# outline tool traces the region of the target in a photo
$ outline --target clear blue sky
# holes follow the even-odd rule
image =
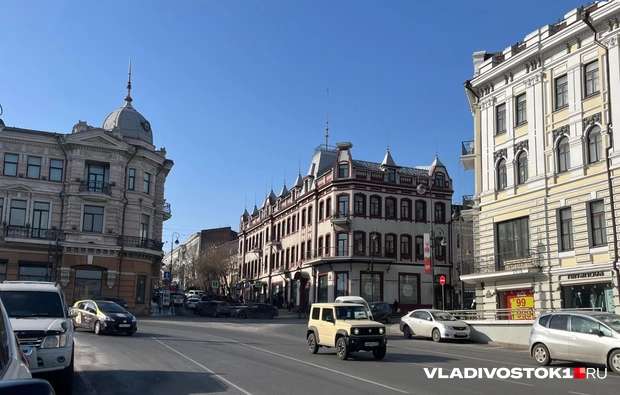
[[[166,199],[172,204],[173,217],[164,224],[164,241],[170,240],[173,231],[181,234],[181,242],[200,229],[230,225],[235,231],[246,203],[250,212],[255,202],[260,206],[271,185],[278,194],[285,178],[290,187],[300,167],[305,176],[315,147],[324,142],[327,87],[330,91],[330,143],[352,141],[354,158],[380,162],[388,145],[397,164],[407,166],[430,165],[437,150],[455,183],[455,202],[463,195],[473,193],[473,173],[463,171],[459,161],[461,141],[473,139],[473,122],[461,84],[473,75],[472,52],[480,50],[501,51],[541,26],[554,23],[571,9],[588,3],[584,0],[523,0],[515,3],[490,0],[379,1],[347,0],[287,1],[283,0],[209,1],[111,0],[98,2],[4,0],[0,6],[2,25],[0,39],[0,103],[4,108],[3,119],[6,125],[68,133],[79,119],[99,127],[108,114],[123,104],[128,60],[133,59],[133,105],[151,122],[156,146],[165,147],[175,164],[166,184]]]

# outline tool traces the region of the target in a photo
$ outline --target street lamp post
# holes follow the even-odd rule
[[[177,231],[172,234],[171,246],[170,259],[170,283],[172,283],[173,279],[172,269],[173,267],[173,254],[174,244],[178,245],[179,244],[179,240],[180,235]]]

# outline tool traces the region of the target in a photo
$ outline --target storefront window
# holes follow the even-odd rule
[[[81,270],[77,269],[75,273],[74,300],[90,299],[101,296],[101,288],[103,271],[99,270]]]
[[[47,264],[43,262],[44,263],[31,262],[27,263],[19,262],[19,274],[18,281],[49,281],[50,270],[47,268]]]
[[[348,281],[348,272],[345,272],[341,273],[336,273],[336,290],[335,297],[344,296],[349,296]]]
[[[320,303],[324,303],[328,302],[328,279],[327,275],[322,275],[320,276],[319,276],[318,297],[318,302]]]
[[[596,284],[591,284],[567,286],[562,286],[564,308],[571,309],[594,309],[605,312],[615,313],[615,308],[613,302],[613,288],[611,287],[611,283],[600,283]]]
[[[418,293],[419,286],[418,285],[419,280],[419,276],[410,274],[399,274],[399,303],[404,305],[407,304],[415,305],[419,304]]]
[[[534,319],[533,308],[534,310],[534,295],[530,288],[527,290],[517,290],[504,292],[506,308],[513,309],[506,319],[513,320],[530,320]]]
[[[374,273],[373,277],[371,282],[371,277],[370,273],[365,273],[361,275],[361,295],[367,302],[378,301],[382,301],[382,277],[380,273]]]

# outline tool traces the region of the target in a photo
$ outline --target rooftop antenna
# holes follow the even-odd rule
[[[387,147],[387,151],[389,151],[389,131],[386,131],[386,137]]]
[[[132,69],[131,58],[129,61],[128,76],[127,91],[127,95],[125,99],[125,100],[128,104],[132,102],[132,97],[131,99],[130,92],[132,87],[131,82],[131,67]]]
[[[329,89],[327,89],[327,101],[326,120],[326,132],[325,136],[326,146],[325,148],[328,149],[329,129]]]
[[[436,136],[436,157],[438,157],[438,139]]]
[[[284,171],[284,185],[286,185],[286,168]]]
[[[246,210],[247,210],[247,193],[245,196],[245,201],[244,205]]]

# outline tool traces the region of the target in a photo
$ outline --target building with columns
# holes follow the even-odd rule
[[[474,76],[464,84],[474,122],[473,141],[464,142],[461,162],[466,169],[475,171],[475,194],[473,208],[465,211],[473,218],[474,233],[473,263],[460,279],[476,287],[478,308],[489,309],[528,307],[545,310],[565,308],[595,308],[614,313],[620,306],[618,287],[618,226],[620,178],[620,151],[615,153],[615,145],[620,139],[620,118],[620,1],[607,1],[571,10],[558,23],[541,27],[527,35],[522,42],[495,53],[474,52]],[[530,318],[514,315],[513,319]]]
[[[339,296],[358,295],[369,301],[386,301],[391,303],[397,298],[403,310],[432,306],[433,293],[438,306],[442,306],[442,290],[438,279],[443,274],[447,279],[447,284],[452,284],[450,249],[438,241],[448,239],[453,185],[446,168],[437,157],[431,166],[408,167],[397,164],[388,149],[381,163],[354,159],[351,143],[345,142],[330,147],[327,143],[315,149],[308,173],[303,177],[300,172],[290,190],[285,184],[278,195],[272,190],[259,208],[256,204],[251,213],[246,210],[240,218],[239,235],[239,289],[245,300],[266,301],[277,304],[292,300],[303,308],[314,302],[330,302]],[[425,271],[424,258],[424,233],[434,233],[433,267],[436,277],[434,282],[429,267]],[[451,299],[451,289],[444,293]]]
[[[61,284],[68,302],[99,296],[125,298],[131,312],[139,315],[148,313],[151,290],[159,279],[162,254],[162,223],[171,217],[170,205],[164,200],[164,184],[174,163],[166,157],[165,148],[156,149],[153,143],[153,131],[148,121],[132,106],[130,79],[125,104],[107,116],[101,127],[93,127],[80,120],[67,134],[5,126],[0,132],[0,157],[2,168],[0,174],[0,280],[56,281]]]

